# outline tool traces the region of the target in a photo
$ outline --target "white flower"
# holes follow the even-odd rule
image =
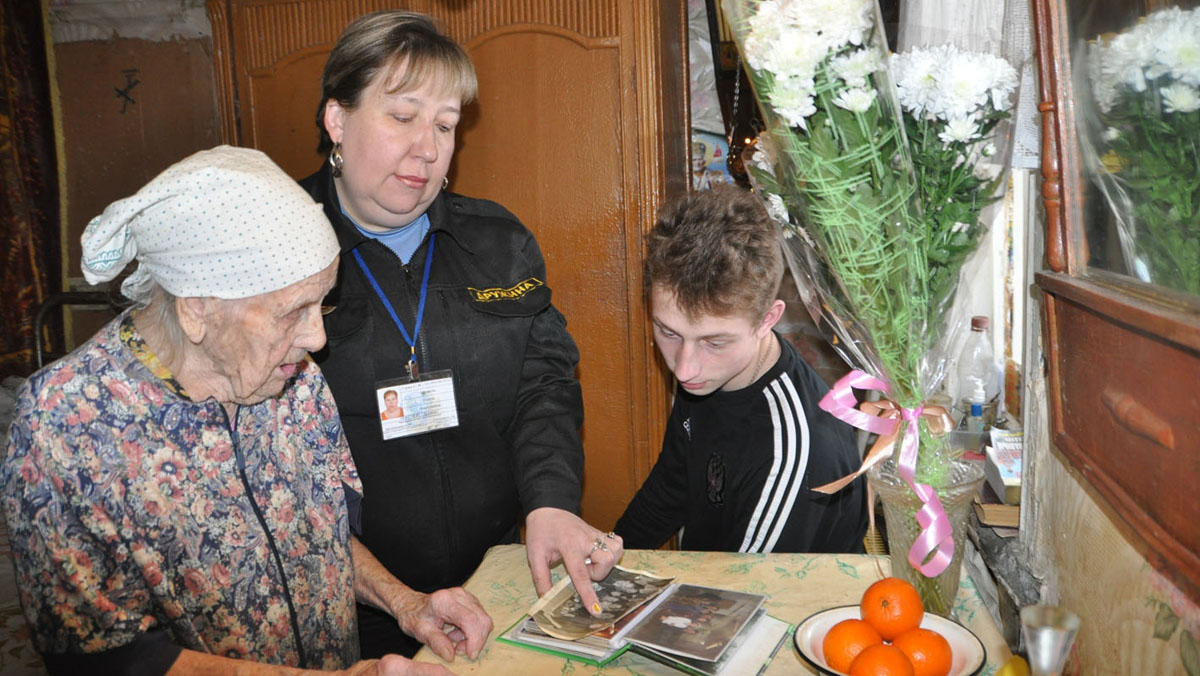
[[[812,89],[803,82],[795,79],[776,80],[775,86],[768,94],[768,98],[775,112],[782,117],[789,126],[807,129],[806,118],[810,116],[816,112]]]
[[[866,89],[857,88],[844,90],[840,92],[833,102],[838,106],[852,112],[859,113],[864,112],[870,108],[876,97],[876,91],[873,89]]]
[[[770,133],[763,132],[756,139],[754,146],[754,151],[751,156],[750,161],[750,165],[768,174],[773,174],[775,167],[775,155],[776,151]]]
[[[1008,111],[1011,107],[1010,98],[1019,83],[1019,77],[1017,71],[1005,59],[989,54],[982,54],[979,63],[982,73],[990,82],[988,89],[991,96],[993,108],[998,111]]]
[[[788,211],[783,199],[779,195],[772,193],[768,193],[764,192],[767,197],[766,202],[766,207],[769,215],[781,224],[787,224],[789,221]]]
[[[1152,63],[1155,49],[1153,38],[1145,28],[1146,24],[1142,24],[1127,32],[1116,36],[1107,42],[1101,41],[1097,43],[1100,63],[1098,77],[1118,85],[1125,85],[1138,92],[1146,90],[1146,66]]]
[[[997,149],[994,143],[988,143],[982,148],[981,153],[983,157],[991,157],[995,155],[997,151]]]
[[[1200,8],[1184,10],[1174,6],[1152,13],[1142,22],[1111,38],[1100,38],[1089,50],[1088,73],[1096,103],[1102,114],[1111,111],[1121,97],[1130,93],[1140,94],[1153,87],[1161,91],[1178,83],[1200,88]],[[1189,107],[1190,93],[1174,89],[1171,95],[1176,111]]]
[[[813,34],[825,44],[826,51],[835,51],[848,44],[861,45],[872,27],[875,3],[871,0],[792,0],[788,3],[786,11],[792,28]]]
[[[915,48],[891,58],[902,108],[916,117],[935,117],[943,120],[975,114],[990,104],[995,110],[1006,111],[1011,107],[1009,100],[1018,83],[1017,71],[1004,59],[989,54],[965,51],[949,44],[928,48]]]
[[[940,118],[947,119],[969,115],[989,103],[990,83],[980,77],[980,60],[960,54],[959,58],[955,58],[944,64],[937,77],[939,84],[938,90],[941,104],[936,112]]]
[[[1172,13],[1177,19],[1166,26],[1154,41],[1155,49],[1155,59],[1173,78],[1191,85],[1200,85],[1200,22],[1184,20],[1182,12],[1176,7]]]
[[[867,77],[881,67],[875,51],[868,49],[859,49],[842,56],[836,57],[829,64],[836,74],[843,80],[847,87],[865,87]]]
[[[959,222],[956,221],[951,228],[951,233],[964,233],[968,230],[969,226],[967,223]]]
[[[1113,142],[1121,136],[1121,130],[1115,127],[1107,127],[1102,133],[1102,139],[1107,142]]]
[[[935,75],[939,65],[933,50],[915,50],[891,56],[891,63],[897,86],[899,98],[902,108],[919,118],[938,96],[937,88],[938,84]]]
[[[949,145],[955,142],[964,143],[978,137],[978,126],[975,120],[970,117],[957,117],[949,120],[946,125],[943,132],[939,133],[939,138],[944,144]]]
[[[1182,83],[1177,83],[1159,89],[1163,99],[1164,111],[1168,113],[1188,113],[1200,109],[1200,95],[1195,88]]]
[[[819,42],[807,39],[799,32],[792,31],[783,33],[775,42],[772,52],[765,57],[765,66],[776,78],[799,79],[811,82],[818,66],[828,53]]]
[[[768,60],[776,50],[776,45],[785,24],[784,4],[779,0],[765,0],[758,5],[754,14],[748,18],[748,31],[744,46],[744,55],[748,63],[756,70],[768,70]]]

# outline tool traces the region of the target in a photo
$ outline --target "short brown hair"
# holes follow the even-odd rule
[[[403,65],[405,74],[394,84],[393,92],[403,92],[419,87],[431,79],[440,81],[448,91],[459,96],[464,104],[473,101],[477,93],[477,80],[473,64],[461,46],[439,31],[432,18],[420,13],[396,10],[382,10],[359,17],[347,26],[327,59],[322,76],[322,93],[317,112],[316,122],[320,132],[319,153],[326,153],[333,145],[324,124],[324,113],[327,102],[332,98],[348,111],[357,108],[362,93],[381,75],[388,81]]]
[[[688,316],[750,314],[762,317],[777,297],[784,271],[784,263],[777,227],[756,195],[736,186],[719,186],[692,194],[665,208],[647,238],[647,253],[644,265],[644,285],[647,293],[658,287],[672,293],[679,308]]]

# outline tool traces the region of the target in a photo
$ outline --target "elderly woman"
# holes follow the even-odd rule
[[[462,108],[476,96],[476,73],[466,53],[421,14],[387,10],[362,17],[348,25],[325,64],[317,122],[329,161],[300,184],[324,206],[343,252],[337,287],[326,301],[327,350],[314,355],[329,380],[365,490],[362,541],[390,571],[420,591],[460,584],[478,565],[489,546],[518,540],[522,518],[533,581],[539,594],[551,587],[550,567],[561,560],[589,608],[601,609],[588,579],[602,579],[622,553],[620,538],[592,527],[578,517],[583,466],[581,389],[574,375],[579,355],[562,314],[552,305],[544,261],[535,238],[511,213],[495,203],[449,193],[447,178]],[[394,650],[405,641],[388,617],[360,606],[360,633],[364,656]],[[406,406],[403,420],[382,423],[378,392],[396,387],[422,403],[420,413]]]
[[[135,256],[140,263],[121,288],[136,304],[78,349],[31,377],[21,392],[7,455],[0,469],[21,597],[35,645],[52,673],[298,673],[275,665],[394,674],[447,673],[394,655],[378,662],[358,662],[354,597],[390,612],[404,629],[450,660],[457,650],[475,658],[492,625],[476,599],[460,588],[422,595],[397,582],[351,534],[358,480],[328,387],[308,355],[326,342],[319,307],[335,281],[339,246],[321,207],[259,151],[221,147],[193,155],[166,170],[133,196],[114,203],[89,225],[83,237],[83,272],[92,283],[113,279]]]

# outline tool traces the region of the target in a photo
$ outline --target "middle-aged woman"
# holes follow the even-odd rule
[[[385,10],[362,17],[349,24],[325,63],[317,122],[329,161],[300,184],[324,206],[337,234],[342,254],[336,289],[326,301],[327,351],[314,355],[329,380],[365,490],[362,541],[390,571],[420,591],[460,584],[475,570],[489,546],[518,540],[522,516],[532,577],[539,595],[550,587],[550,567],[560,560],[594,613],[600,609],[588,578],[602,579],[622,553],[620,538],[592,527],[578,517],[583,465],[581,388],[574,376],[579,354],[560,313],[552,304],[543,257],[533,235],[509,211],[494,203],[447,192],[447,178],[462,108],[476,96],[476,73],[465,52],[421,14]],[[404,639],[390,618],[360,606],[360,633],[364,656],[394,650]],[[402,400],[420,402],[397,421],[381,422],[380,391],[399,388]]]
[[[419,594],[392,577],[351,534],[355,517],[346,497],[358,493],[359,483],[326,381],[307,355],[325,344],[319,305],[335,282],[339,246],[322,209],[264,154],[246,149],[220,147],[190,156],[164,171],[133,196],[116,202],[90,223],[83,237],[83,269],[90,283],[111,280],[136,256],[138,266],[121,287],[136,304],[75,351],[31,376],[20,393],[7,452],[0,467],[5,515],[11,530],[20,598],[36,646],[51,674],[299,674],[296,668],[343,669],[346,674],[447,674],[443,668],[390,655],[379,661],[358,662],[354,597],[392,612],[399,624],[447,660],[459,652],[476,657],[492,625],[476,598],[459,588]]]

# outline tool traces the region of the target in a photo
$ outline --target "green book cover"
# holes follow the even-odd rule
[[[601,667],[610,663],[629,649],[628,643],[616,648],[605,649],[573,641],[553,637],[536,630],[536,625],[528,615],[524,615],[507,630],[497,637],[497,641],[522,648],[529,649],[563,658]],[[533,624],[532,628],[527,627],[526,623]]]

